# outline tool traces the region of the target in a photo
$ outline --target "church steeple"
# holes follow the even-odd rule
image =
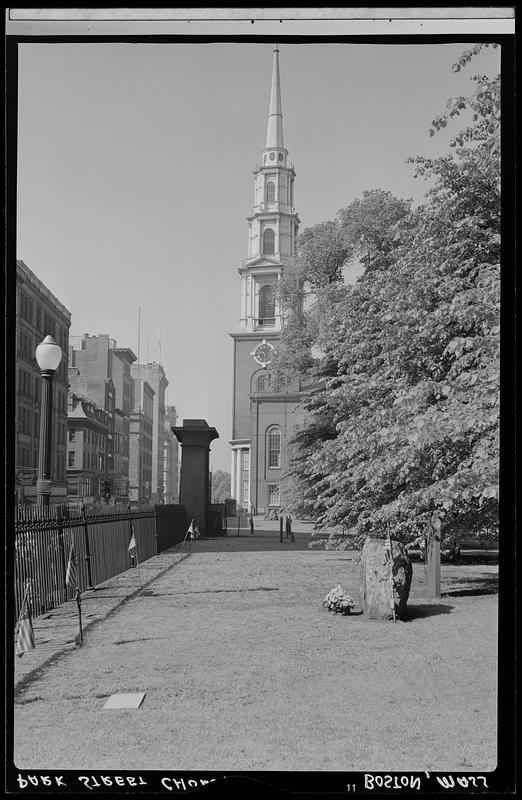
[[[239,271],[242,277],[241,302],[241,327],[249,331],[256,332],[281,331],[282,317],[277,300],[277,286],[286,261],[295,255],[299,221],[294,205],[293,193],[295,170],[287,160],[288,152],[284,146],[283,135],[281,94],[279,68],[279,51],[276,44],[274,50],[266,142],[262,155],[262,165],[255,168],[254,205],[248,218],[249,228],[249,238],[248,255]]]
[[[277,148],[284,149],[283,136],[282,113],[280,84],[278,50],[277,44],[275,44],[273,54],[273,65],[271,89],[266,142],[266,149]]]
[[[279,50],[276,44],[273,51],[273,62],[271,86],[267,128],[266,143],[263,153],[263,165],[274,166],[285,166],[288,153],[284,146],[283,133],[283,122],[279,67]]]

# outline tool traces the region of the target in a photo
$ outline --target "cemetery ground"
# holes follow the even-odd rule
[[[310,526],[295,524],[295,543],[285,537],[280,544],[278,525],[260,522],[266,529],[193,542],[182,559],[180,545],[84,594],[82,609],[86,626],[83,647],[74,647],[77,622],[75,602],[67,603],[44,620],[35,620],[36,649],[17,659],[14,713],[14,763],[19,769],[52,770],[343,771],[450,771],[487,773],[496,767],[497,619],[497,563],[493,553],[465,553],[460,562],[442,566],[442,597],[438,600],[427,598],[423,564],[414,563],[407,622],[370,621],[356,606],[350,617],[331,613],[321,606],[326,593],[339,583],[357,602],[359,579],[358,552],[309,549]],[[104,710],[108,697],[119,692],[142,692],[146,695],[139,709]]]

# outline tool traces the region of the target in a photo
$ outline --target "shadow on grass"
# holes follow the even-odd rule
[[[454,607],[446,604],[434,603],[432,604],[408,604],[404,621],[410,621],[416,619],[420,619],[442,614],[450,614]]]
[[[499,561],[499,554],[498,550],[481,550],[478,549],[470,551],[462,550],[461,555],[451,558],[441,556],[441,564],[444,566],[465,566],[488,565],[498,565]],[[415,564],[421,566],[425,566],[425,561],[421,558],[418,550],[410,550],[409,553],[410,560]]]
[[[18,698],[15,700],[16,704],[21,706],[36,702],[43,700],[43,698],[39,696],[35,696],[35,697],[26,698],[20,699],[22,698]]]
[[[134,639],[126,640],[118,640],[113,642],[114,645],[122,645],[132,643],[149,641],[153,641],[159,638],[164,639],[169,637],[142,637]]]
[[[255,587],[251,588],[225,589],[184,590],[186,591],[160,592],[156,592],[149,590],[145,590],[141,593],[140,597],[156,597],[179,596],[185,596],[191,594],[203,594],[228,593],[256,592],[263,591],[280,591],[279,587]]]
[[[487,550],[481,551],[477,549],[473,551],[461,551],[461,555],[451,560],[443,560],[442,563],[462,566],[487,564],[488,565],[498,565],[499,559],[499,554],[498,550]]]
[[[471,580],[456,580],[452,581],[450,587],[442,592],[442,596],[453,596],[457,597],[464,596],[472,596],[489,595],[498,593],[498,576],[486,576],[484,577],[478,577]]]

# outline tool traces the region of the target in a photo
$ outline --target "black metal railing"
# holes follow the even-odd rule
[[[18,617],[26,587],[29,581],[33,616],[38,616],[74,597],[75,587],[66,585],[66,570],[73,545],[80,590],[91,588],[132,567],[131,555],[127,549],[133,532],[136,540],[138,562],[142,562],[182,540],[186,529],[186,514],[183,506],[66,506],[54,505],[47,507],[20,505],[15,508],[15,594],[14,613]]]

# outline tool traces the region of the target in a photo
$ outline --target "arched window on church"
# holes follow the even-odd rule
[[[274,287],[270,285],[266,285],[261,287],[259,294],[259,324],[273,325],[275,321],[275,294]]]
[[[257,392],[261,392],[268,391],[271,387],[271,378],[270,373],[265,372],[257,377],[256,384],[256,388]]]
[[[267,182],[265,188],[265,203],[275,203],[275,183],[271,180]]]
[[[275,253],[275,233],[273,229],[267,228],[263,234],[263,254],[267,255],[271,255]]]
[[[276,425],[268,430],[267,442],[268,468],[281,468],[281,434],[280,430]]]

